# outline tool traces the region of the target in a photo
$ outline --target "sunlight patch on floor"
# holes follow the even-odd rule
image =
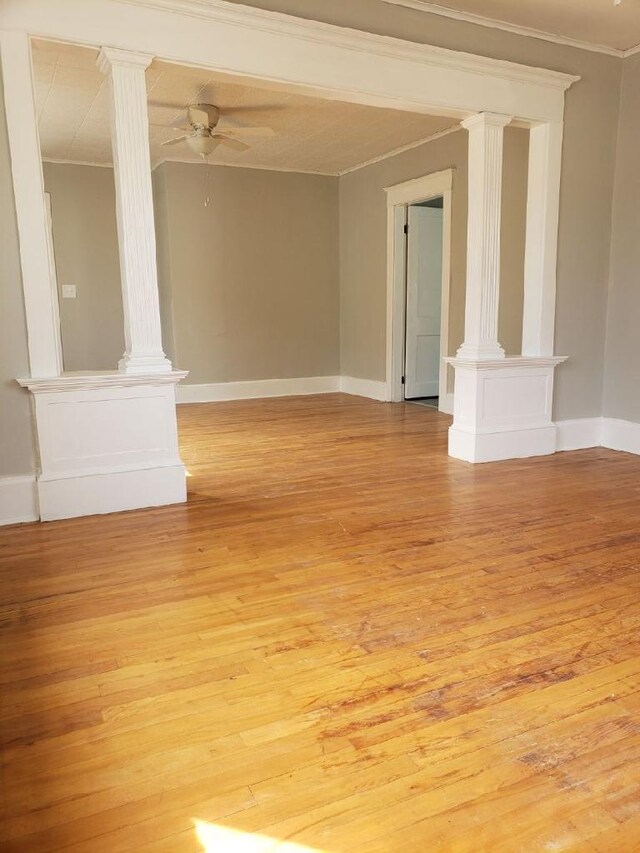
[[[249,833],[195,819],[196,834],[206,853],[323,853],[317,849],[282,840],[275,839],[267,836]]]

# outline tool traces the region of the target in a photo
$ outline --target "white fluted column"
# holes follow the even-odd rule
[[[530,130],[525,261],[524,272],[524,291],[522,352],[524,356],[539,357],[553,356],[554,351],[557,252],[563,129],[562,122],[536,123]]]
[[[114,166],[117,224],[122,285],[126,350],[118,366],[121,371],[128,373],[158,373],[171,371],[172,367],[162,348],[156,257],[156,248],[150,160],[145,70],[153,59],[149,55],[102,47],[97,65],[107,77],[110,91],[111,132]]]
[[[468,184],[467,272],[465,319],[465,339],[456,357],[473,360],[504,358],[505,353],[498,341],[498,323],[500,264],[500,239],[504,127],[511,122],[512,117],[490,113],[479,113],[465,120],[461,124],[469,131]]]
[[[29,35],[21,32],[0,32],[0,58],[4,90],[4,98],[19,243],[31,377],[50,377],[59,375],[63,369],[62,364],[58,303],[52,276],[52,259],[49,252],[49,242],[41,158],[34,93],[30,43]]]

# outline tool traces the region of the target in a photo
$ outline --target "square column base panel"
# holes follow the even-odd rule
[[[557,364],[565,359],[556,357],[519,357],[492,360],[446,359],[455,368],[454,420],[449,432],[449,456],[471,462],[485,462],[551,454],[556,451],[556,428],[551,419],[552,409],[554,371]]]
[[[180,464],[147,469],[100,473],[55,479],[38,478],[37,485],[41,520],[46,521],[180,503],[186,501],[186,481],[184,465]]]
[[[478,463],[553,454],[556,450],[556,428],[554,424],[546,427],[489,433],[472,433],[450,427],[448,437],[448,452],[451,457],[470,462]]]
[[[33,393],[41,470],[37,480],[40,519],[49,520],[105,513],[184,502],[186,498],[186,473],[179,456],[175,403],[175,384],[187,374],[178,370],[163,374],[129,375],[117,371],[97,374],[71,373],[47,379],[33,378],[21,382]]]

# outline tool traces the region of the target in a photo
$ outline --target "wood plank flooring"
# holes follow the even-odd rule
[[[382,404],[343,395],[180,407],[182,454],[190,472],[189,505],[0,529],[3,852],[135,853],[264,853],[426,853],[432,851],[590,851],[624,853],[640,849],[640,457],[599,449],[475,467],[446,457],[447,417],[421,406]]]

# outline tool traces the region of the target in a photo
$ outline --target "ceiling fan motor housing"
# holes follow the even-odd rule
[[[216,106],[208,104],[198,104],[188,107],[188,119],[190,124],[196,129],[202,127],[213,128],[219,123],[220,111]]]

